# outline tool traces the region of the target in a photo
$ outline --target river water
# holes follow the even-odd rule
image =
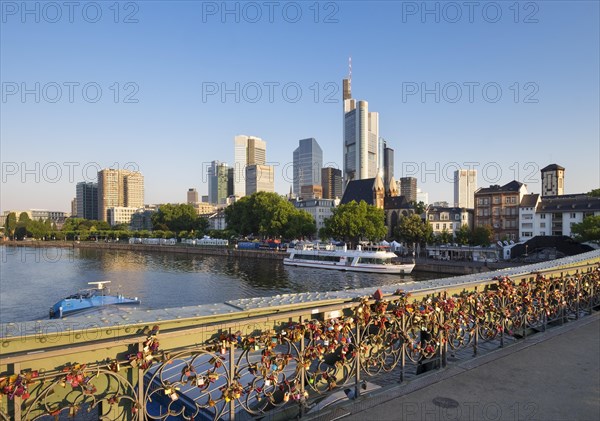
[[[214,256],[150,253],[114,250],[55,248],[36,248],[0,246],[0,323],[45,319],[51,306],[59,300],[88,286],[86,282],[99,281],[111,281],[110,286],[111,293],[120,292],[126,296],[140,298],[142,308],[155,309],[203,304],[219,303],[234,299],[292,293],[352,289],[372,286],[374,292],[378,286],[429,279],[440,275],[415,272],[410,275],[389,275],[346,272],[319,269],[288,267],[277,261],[258,259]]]

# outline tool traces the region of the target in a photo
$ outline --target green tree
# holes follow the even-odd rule
[[[414,215],[405,216],[401,218],[397,228],[396,235],[398,239],[409,244],[414,243],[425,244],[432,241],[433,237],[433,230],[430,224],[422,219],[418,214],[412,214]]]
[[[190,204],[165,204],[160,206],[158,211],[151,216],[153,228],[164,231],[169,230],[177,232],[184,231],[193,231],[198,236],[202,235],[208,226],[208,221],[204,218],[197,215],[195,208]]]
[[[447,228],[444,228],[440,233],[435,236],[434,240],[436,244],[446,244],[452,242],[453,238],[452,234],[449,232]]]
[[[470,229],[469,229],[468,225],[465,224],[464,223],[456,233],[455,238],[456,243],[460,245],[468,245],[470,241],[471,233]]]
[[[10,212],[7,216],[4,227],[5,227],[5,231],[8,236],[12,239],[14,239],[15,231],[15,230],[17,226],[17,220],[16,213],[14,212]]]
[[[19,216],[19,218],[18,222],[27,222],[31,221],[31,219],[28,214],[27,212],[21,212]]]
[[[600,214],[595,216],[589,216],[585,217],[581,223],[577,223],[572,225],[571,230],[574,235],[576,240],[582,242],[589,242],[600,243]]]
[[[415,213],[416,214],[420,216],[420,215],[424,214],[427,207],[427,205],[422,201],[417,202],[415,201],[411,201],[410,204],[414,209]]]
[[[474,245],[489,246],[493,240],[494,233],[493,228],[489,225],[485,225],[483,226],[475,227],[471,235],[471,244]]]
[[[594,189],[587,193],[589,194],[586,195],[590,196],[595,197],[600,197],[600,188],[596,188],[598,189]]]
[[[258,192],[244,197],[225,209],[225,214],[228,230],[239,235],[259,235],[263,237],[275,237],[284,236],[288,238],[296,238],[300,236],[311,236],[316,230],[312,216],[306,212],[296,209],[291,203],[275,193],[263,192]]]
[[[341,239],[353,245],[364,239],[372,241],[378,241],[385,237],[387,230],[384,223],[384,211],[363,201],[359,203],[352,201],[348,203],[340,205],[333,210],[332,216],[324,221],[325,225],[319,233],[321,238],[336,238]]]

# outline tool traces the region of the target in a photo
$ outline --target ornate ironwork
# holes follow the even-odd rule
[[[99,411],[99,415],[108,419],[144,419],[163,420],[174,415],[183,419],[212,418],[233,418],[239,412],[258,416],[284,410],[302,412],[308,405],[334,390],[353,386],[359,394],[361,379],[396,373],[399,369],[398,379],[402,381],[408,366],[418,373],[419,367],[433,361],[437,367],[445,365],[448,350],[453,353],[472,347],[476,354],[480,341],[499,340],[502,347],[506,337],[520,338],[535,330],[544,330],[549,323],[563,322],[569,318],[576,318],[600,305],[600,269],[561,278],[549,278],[533,273],[530,281],[517,283],[508,278],[498,279],[484,291],[468,291],[452,297],[440,292],[416,301],[400,290],[386,299],[363,298],[342,316],[323,320],[315,319],[287,322],[276,329],[249,334],[231,331],[219,334],[210,341],[191,348],[165,351],[159,349],[158,325],[148,331],[147,339],[126,359],[97,364],[75,364],[45,373],[26,371],[0,376],[0,392],[17,405],[23,419],[35,419],[44,415],[74,414],[82,408]],[[137,371],[143,380],[143,387],[129,380],[133,371]],[[9,419],[8,414],[0,414],[0,418]]]

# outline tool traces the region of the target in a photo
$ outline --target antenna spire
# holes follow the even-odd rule
[[[349,57],[349,75],[348,73],[349,82],[351,85],[352,73],[352,59],[350,55]]]

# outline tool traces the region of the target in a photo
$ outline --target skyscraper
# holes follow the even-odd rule
[[[401,177],[399,181],[400,187],[400,195],[405,197],[408,202],[416,202],[417,194],[417,179],[414,177]]]
[[[260,191],[270,192],[274,192],[274,167],[272,166],[254,164],[246,166],[246,173],[245,178],[246,184],[245,188],[247,196]]]
[[[344,181],[347,185],[348,181],[376,177],[379,163],[379,116],[377,112],[369,112],[367,101],[353,99],[351,95],[351,78],[343,79],[343,145],[344,167]]]
[[[307,199],[312,198],[316,198],[315,190],[321,190],[322,150],[314,138],[300,139],[298,148],[293,151],[293,192],[296,196],[303,197],[302,191],[307,192],[310,197],[306,197]]]
[[[91,182],[81,182],[76,184],[76,216],[79,218],[83,218],[93,220],[98,220],[98,184]]]
[[[343,194],[343,189],[342,170],[331,167],[326,167],[322,169],[321,177],[322,183],[323,199],[330,199],[341,198]]]
[[[464,208],[474,208],[474,194],[477,189],[477,173],[476,169],[468,170],[461,169],[454,172],[454,206]]]
[[[141,208],[144,204],[144,179],[142,173],[127,170],[111,169],[104,169],[98,172],[98,219],[108,222],[106,209],[113,207],[120,207]]]
[[[390,182],[394,176],[394,149],[387,147],[387,144],[385,140],[382,140],[383,145],[382,150],[383,157],[382,158],[382,170],[383,170],[381,175],[386,189],[390,189]]]
[[[187,192],[187,203],[189,204],[193,204],[198,202],[198,193],[196,189],[194,188],[190,188]]]
[[[266,142],[259,138],[251,136],[239,135],[234,138],[234,170],[233,193],[237,196],[242,197],[246,195],[246,166],[255,164],[262,165],[266,165]]]
[[[233,178],[233,173],[226,163],[222,163],[218,161],[212,161],[208,171],[208,184],[209,202],[215,204],[224,204],[228,196],[231,195],[231,184],[230,177]]]

